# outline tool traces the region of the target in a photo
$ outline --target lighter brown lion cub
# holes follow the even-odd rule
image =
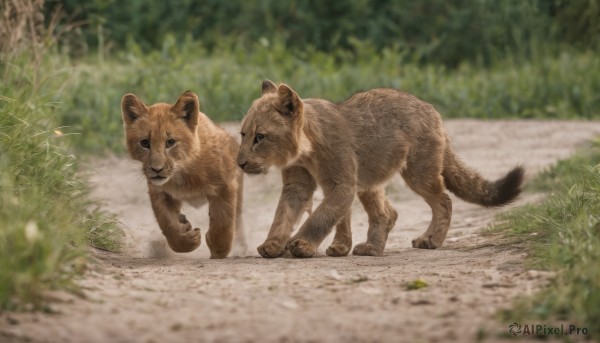
[[[466,201],[489,207],[506,205],[519,195],[524,175],[523,167],[517,166],[498,181],[488,181],[475,171],[464,165],[454,153],[439,115],[433,106],[409,94],[392,89],[376,89],[356,94],[342,103],[336,104],[320,99],[302,99],[285,83],[278,86],[266,79],[262,85],[262,96],[254,101],[243,121],[241,132],[242,140],[237,162],[246,173],[265,173],[272,164],[282,169],[283,188],[276,213],[266,241],[257,248],[262,257],[280,257],[286,248],[296,257],[310,257],[335,225],[336,230],[333,242],[325,252],[331,256],[346,256],[352,247],[350,222],[352,201],[356,192],[369,217],[367,241],[354,246],[353,254],[374,256],[383,254],[389,232],[394,227],[398,214],[384,197],[384,184],[398,171],[411,189],[423,197],[432,210],[432,220],[424,234],[412,241],[413,247],[431,249],[442,247],[451,221],[452,203],[445,190],[449,190]],[[317,185],[321,185],[325,196],[322,202],[303,224],[294,237],[290,238],[293,227],[309,207]]]
[[[212,258],[225,258],[231,250],[234,237],[242,249],[246,248],[241,224],[242,182],[243,176],[234,160],[239,148],[238,143],[222,129],[216,126],[206,115],[199,111],[199,101],[197,95],[189,91],[182,94],[174,106],[162,102],[147,107],[139,98],[132,94],[123,95],[121,105],[127,146],[130,157],[143,163],[143,174],[147,177],[148,190],[153,210],[158,223],[170,246],[176,252],[191,252],[201,244],[200,228],[193,228],[181,211],[183,200],[196,208],[208,201],[210,221],[206,239]]]

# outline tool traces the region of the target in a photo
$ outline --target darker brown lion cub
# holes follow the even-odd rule
[[[143,172],[147,179],[151,203],[156,219],[171,248],[177,252],[191,252],[200,245],[200,229],[194,228],[181,212],[183,200],[196,208],[208,202],[210,220],[206,240],[211,253],[211,258],[224,258],[230,253],[234,236],[240,249],[245,250],[245,242],[241,224],[242,183],[243,175],[235,163],[235,157],[239,148],[238,143],[222,129],[216,126],[206,115],[199,111],[199,101],[197,95],[189,91],[182,94],[174,106],[162,102],[147,107],[139,98],[132,94],[126,94],[122,99],[121,106],[128,152],[132,158],[143,163]]]
[[[488,181],[475,171],[464,165],[453,152],[439,113],[429,104],[409,94],[393,89],[376,89],[356,94],[342,103],[336,104],[320,99],[302,99],[286,84],[277,85],[267,79],[262,85],[262,96],[254,101],[243,121],[241,130],[242,140],[237,162],[246,173],[265,173],[272,164],[282,169],[283,187],[276,213],[266,241],[257,248],[262,257],[281,257],[286,247],[296,257],[310,257],[335,225],[336,230],[333,242],[326,252],[329,256],[344,256],[349,253],[352,243],[350,223],[352,203],[356,192],[369,217],[368,240],[354,247],[353,254],[377,256],[383,253],[389,232],[395,225],[397,213],[384,197],[384,184],[398,171],[410,188],[423,197],[432,210],[432,220],[426,232],[412,241],[413,247],[431,249],[442,247],[451,221],[452,203],[445,190],[449,190],[466,201],[489,207],[504,205],[514,200],[520,193],[525,170],[519,165],[497,181]],[[290,239],[292,229],[305,210],[310,209],[312,196],[317,186],[321,185],[325,196],[322,202],[303,224],[295,235]]]

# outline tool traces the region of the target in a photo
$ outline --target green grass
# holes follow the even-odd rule
[[[266,78],[279,82],[286,82],[299,92],[301,97],[319,97],[340,102],[357,91],[378,87],[392,87],[407,91],[435,105],[445,118],[598,118],[600,105],[600,61],[593,52],[576,52],[568,49],[559,55],[551,53],[559,49],[539,49],[538,58],[530,60],[508,57],[499,58],[489,69],[467,64],[451,70],[439,65],[420,65],[416,63],[401,63],[408,59],[401,50],[385,49],[379,54],[372,45],[354,41],[356,54],[350,54],[342,50],[327,54],[309,49],[302,51],[290,51],[277,42],[259,42],[250,51],[227,42],[209,54],[198,42],[189,41],[180,47],[172,40],[166,39],[162,50],[145,53],[132,42],[127,50],[102,60],[91,56],[83,60],[70,60],[62,55],[62,69],[67,70],[70,76],[68,82],[54,93],[54,101],[60,103],[60,125],[67,126],[66,132],[75,133],[76,146],[88,152],[122,152],[124,148],[122,123],[120,117],[120,100],[123,94],[132,92],[140,96],[146,103],[163,102],[174,102],[183,91],[192,90],[200,96],[202,110],[216,121],[240,120],[253,100],[260,95],[260,82]]]
[[[505,312],[503,317],[508,321],[537,318],[543,320],[565,322],[589,329],[591,336],[596,339],[600,338],[600,251],[600,141],[596,141],[591,147],[583,150],[571,158],[561,161],[554,167],[540,175],[532,184],[533,189],[549,192],[549,197],[540,204],[525,206],[501,217],[502,223],[496,226],[496,230],[503,230],[520,241],[525,242],[529,253],[529,261],[534,268],[556,272],[556,277],[548,287],[532,298],[521,299],[513,310]]]
[[[83,270],[86,263],[86,243],[106,249],[118,249],[120,232],[112,220],[93,208],[87,197],[88,187],[77,176],[77,159],[66,149],[71,136],[64,136],[56,123],[61,111],[49,99],[53,95],[40,90],[50,89],[64,81],[60,74],[41,74],[30,55],[11,56],[7,54],[0,57],[0,72],[3,76],[0,86],[0,294],[0,309],[25,309],[40,308],[45,302],[44,293],[51,289],[74,289],[73,279]]]

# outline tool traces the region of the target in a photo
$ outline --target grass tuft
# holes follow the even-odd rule
[[[600,188],[600,145],[597,140],[593,145],[570,158],[559,162],[556,166],[541,174],[532,184],[533,189],[550,192],[549,197],[540,204],[525,206],[502,216],[503,222],[495,228],[504,231],[511,236],[525,242],[530,252],[529,260],[533,267],[558,273],[550,286],[534,297],[521,300],[514,309],[504,314],[504,319],[509,320],[538,318],[544,320],[561,321],[587,328],[592,338],[600,339],[600,267]]]
[[[45,82],[55,84],[65,80],[59,74],[40,80],[36,64],[31,62],[31,52],[20,55],[1,55],[0,70],[4,76],[0,85],[0,253],[0,309],[39,309],[44,307],[46,291],[52,289],[75,289],[74,278],[83,271],[86,263],[86,243],[109,249],[119,249],[118,229],[112,220],[98,211],[91,211],[91,203],[87,200],[88,188],[77,176],[77,159],[66,149],[69,139],[56,124],[60,111],[42,90],[49,86]]]

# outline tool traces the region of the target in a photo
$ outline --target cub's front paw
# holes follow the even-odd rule
[[[288,243],[287,247],[291,254],[296,257],[304,258],[313,257],[316,253],[316,247],[314,244],[302,239],[293,239]]]
[[[179,253],[183,253],[190,252],[194,250],[200,246],[201,242],[201,233],[199,228],[192,229],[191,225],[189,223],[180,225],[179,230],[170,233],[166,235],[168,243],[172,250]]]
[[[272,239],[267,239],[264,243],[257,247],[257,250],[260,255],[265,258],[276,258],[282,256],[285,251],[285,247],[279,241]]]
[[[364,256],[381,256],[382,254],[383,253],[378,251],[375,246],[369,243],[360,243],[355,246],[353,250],[353,255]]]
[[[413,248],[426,249],[436,249],[442,246],[443,242],[443,240],[436,240],[432,235],[428,235],[424,234],[423,235],[413,240],[412,243]]]

